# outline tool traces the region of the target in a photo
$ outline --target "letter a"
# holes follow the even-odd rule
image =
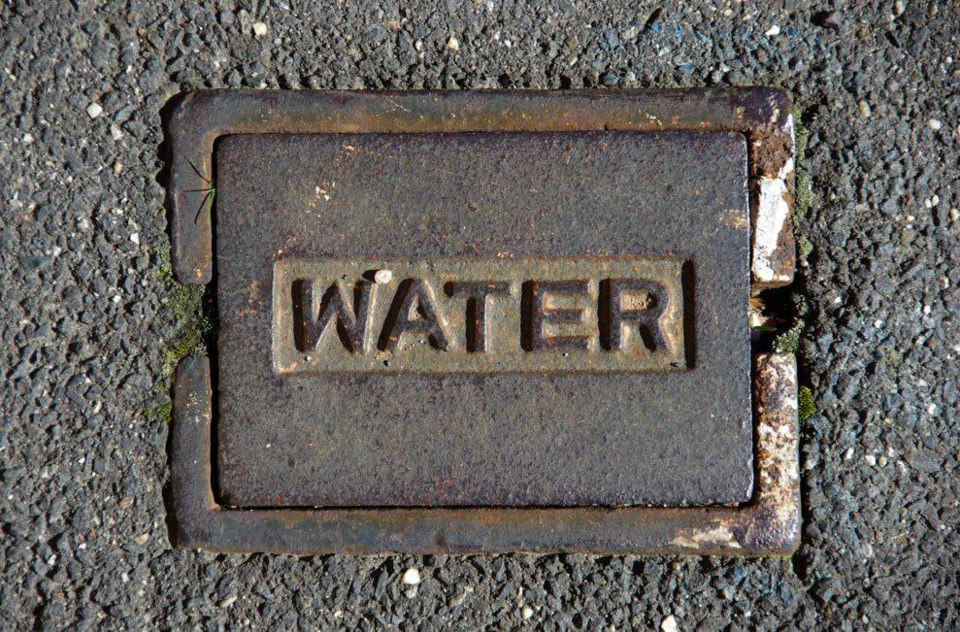
[[[380,337],[379,346],[381,350],[396,351],[404,333],[427,335],[431,345],[443,351],[449,349],[449,338],[445,330],[443,321],[438,309],[432,288],[424,280],[409,278],[401,283],[393,300]],[[415,312],[415,317],[411,317],[411,312]]]

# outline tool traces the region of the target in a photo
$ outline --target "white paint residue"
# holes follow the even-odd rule
[[[791,157],[781,168],[776,178],[760,177],[759,184],[758,209],[754,243],[753,272],[760,282],[772,282],[780,279],[782,275],[778,275],[772,264],[772,260],[778,246],[779,239],[790,212],[790,207],[786,196],[788,191],[786,177],[794,170],[794,162]]]
[[[672,540],[671,544],[680,547],[698,549],[705,546],[718,545],[727,546],[731,548],[741,548],[740,543],[736,539],[734,535],[728,527],[721,525],[709,529],[699,530],[686,530]]]

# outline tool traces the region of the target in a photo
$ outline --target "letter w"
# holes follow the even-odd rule
[[[366,331],[372,299],[372,283],[364,280],[359,281],[354,285],[353,311],[349,306],[342,287],[337,281],[330,285],[318,302],[315,282],[308,280],[298,280],[293,283],[295,341],[300,352],[315,351],[331,321],[336,320],[336,331],[341,342],[346,349],[354,353],[366,351],[368,347]]]

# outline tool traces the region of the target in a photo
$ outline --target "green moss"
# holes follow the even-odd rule
[[[175,324],[175,333],[163,355],[163,362],[160,368],[161,376],[157,383],[158,387],[157,398],[161,402],[147,408],[145,412],[148,418],[169,422],[172,417],[172,405],[170,399],[170,387],[176,367],[183,358],[206,354],[205,340],[212,328],[211,320],[204,314],[203,301],[205,289],[204,285],[184,285],[175,280],[172,269],[169,247],[165,245],[156,250],[157,269]]]
[[[203,301],[205,285],[185,285],[176,281],[173,275],[168,245],[157,249],[158,271],[176,327],[176,332],[165,354],[164,374],[170,377],[181,359],[205,353],[206,349],[204,341],[213,326],[209,318],[204,314]]]
[[[798,229],[799,238],[799,225],[801,221],[808,219],[813,204],[812,183],[806,165],[805,154],[809,137],[809,130],[803,125],[801,116],[802,112],[799,107],[794,112],[796,150],[795,159],[795,192],[794,215]],[[808,240],[806,242],[812,251],[812,245]]]
[[[786,331],[778,334],[774,340],[773,347],[776,352],[781,353],[787,353],[796,354],[799,348],[800,337],[803,327],[802,323],[792,327]]]
[[[774,338],[773,345],[774,351],[781,353],[790,353],[795,354],[798,352],[800,340],[805,324],[805,319],[810,310],[809,304],[806,298],[799,294],[793,294],[791,298],[793,305],[793,313],[794,315],[791,326],[783,331]]]
[[[186,357],[204,354],[206,350],[204,340],[211,328],[210,320],[203,313],[203,298],[205,287],[201,285],[186,285],[174,282],[169,289],[170,304],[177,327],[177,331],[173,340],[165,354],[166,363],[165,370],[168,375],[172,374],[180,360]]]
[[[798,415],[801,423],[805,422],[811,418],[817,411],[815,401],[811,389],[806,386],[800,386],[798,393]]]
[[[794,119],[795,135],[797,151],[797,155],[800,156],[804,155],[809,139],[809,131],[802,122],[802,108],[797,105],[794,109]]]
[[[167,401],[148,407],[145,412],[147,419],[159,421],[168,425],[172,420],[172,403],[168,397]]]

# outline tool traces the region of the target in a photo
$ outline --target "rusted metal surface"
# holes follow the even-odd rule
[[[743,506],[710,508],[596,508],[324,509],[307,510],[277,509],[237,510],[218,505],[212,487],[212,397],[209,362],[205,357],[182,361],[176,379],[175,422],[172,427],[173,539],[178,546],[228,552],[264,551],[302,555],[330,553],[365,554],[402,553],[481,553],[519,551],[538,552],[562,551],[594,553],[729,555],[788,555],[797,547],[801,527],[795,360],[791,354],[763,354],[756,361],[756,380],[759,484],[752,500]]]
[[[794,122],[791,100],[784,91],[770,88],[710,88],[698,89],[611,91],[512,91],[354,92],[215,90],[190,93],[183,98],[167,123],[170,135],[170,199],[173,209],[173,259],[176,276],[183,283],[209,283],[213,273],[212,205],[203,203],[213,182],[213,145],[223,136],[253,133],[357,133],[508,131],[723,131],[744,133],[750,146],[754,225],[765,227],[754,253],[753,274],[757,286],[772,287],[790,284],[794,271],[793,214],[783,212],[782,200],[792,208],[794,144]]]
[[[213,550],[324,553],[551,551],[776,555],[794,549],[799,534],[795,367],[790,356],[760,355],[752,368],[744,323],[748,293],[792,281],[793,118],[789,98],[779,90],[756,88],[618,92],[353,93],[214,91],[187,95],[169,120],[175,273],[183,283],[217,282],[221,330],[214,384],[207,358],[187,359],[178,370],[171,449],[174,538],[179,545]],[[520,301],[520,348],[529,356],[548,354],[542,367],[519,357],[510,372],[456,370],[457,361],[424,376],[424,356],[392,368],[352,366],[340,357],[329,372],[308,352],[293,365],[276,353],[274,267],[300,262],[317,273],[329,261],[361,263],[371,263],[360,278],[386,287],[397,306],[390,327],[377,326],[376,353],[403,353],[408,338],[473,354],[498,340],[497,301]],[[602,277],[538,274],[534,261],[560,257],[582,262],[638,256],[680,265],[641,280],[666,282],[668,303],[683,309],[662,321],[680,361],[627,364],[607,375],[580,366],[563,376],[561,356],[629,346],[631,334],[657,350],[657,337],[634,322],[619,341],[602,319],[649,316],[659,285],[641,285],[623,294]],[[354,284],[332,337],[307,326],[298,344],[336,342],[346,354],[366,342],[347,326],[363,302],[363,284]],[[419,267],[459,259],[472,260],[482,277],[437,292],[439,276],[411,274]],[[450,337],[412,304],[432,298],[454,305]],[[290,317],[309,300],[318,319],[330,296],[315,297],[302,279],[290,279]],[[597,337],[575,328],[593,317],[570,307],[582,290],[597,300]],[[477,328],[477,297],[485,294],[493,328]],[[449,153],[475,151],[477,137],[489,160],[451,160]],[[572,185],[586,184],[583,199],[563,201]],[[671,153],[679,147],[701,158],[688,165]],[[384,274],[396,260],[408,262],[407,274]],[[525,151],[510,148],[514,132],[523,132]],[[213,185],[218,189],[216,209],[203,201]],[[346,179],[317,177],[317,164]],[[555,148],[570,143],[574,151],[564,159]],[[610,161],[590,162],[612,147]],[[514,186],[468,187],[513,180]],[[633,165],[622,174],[602,167]],[[438,132],[498,132],[439,136]],[[409,307],[410,323],[395,316]]]
[[[448,506],[706,505],[744,502],[750,497],[754,480],[750,395],[750,342],[745,320],[749,294],[749,205],[745,138],[732,133],[482,133],[464,134],[249,135],[226,138],[217,147],[218,487],[222,502],[236,506]],[[644,353],[626,337],[624,349],[607,351],[612,342],[598,312],[609,310],[610,281],[663,283],[656,305],[671,310],[659,329],[641,332],[661,353]],[[511,281],[514,295],[489,300],[491,309],[516,308],[496,318],[489,354],[464,353],[458,338],[461,299],[444,298],[447,283],[456,280]],[[330,355],[349,341],[365,286],[356,277],[392,271],[397,277],[371,293],[369,301],[385,300],[386,314],[373,309],[369,352]],[[321,308],[331,314],[330,275],[349,285],[336,338],[317,331]],[[276,314],[302,315],[305,288],[312,304],[308,318],[276,328]],[[324,344],[292,362],[297,334]],[[650,293],[632,294],[632,300],[647,301]],[[409,312],[428,305],[430,315]]]
[[[273,284],[273,367],[279,375],[314,375],[324,373],[564,373],[670,371],[686,370],[684,315],[683,260],[672,258],[508,258],[309,260],[285,258],[275,262]]]

